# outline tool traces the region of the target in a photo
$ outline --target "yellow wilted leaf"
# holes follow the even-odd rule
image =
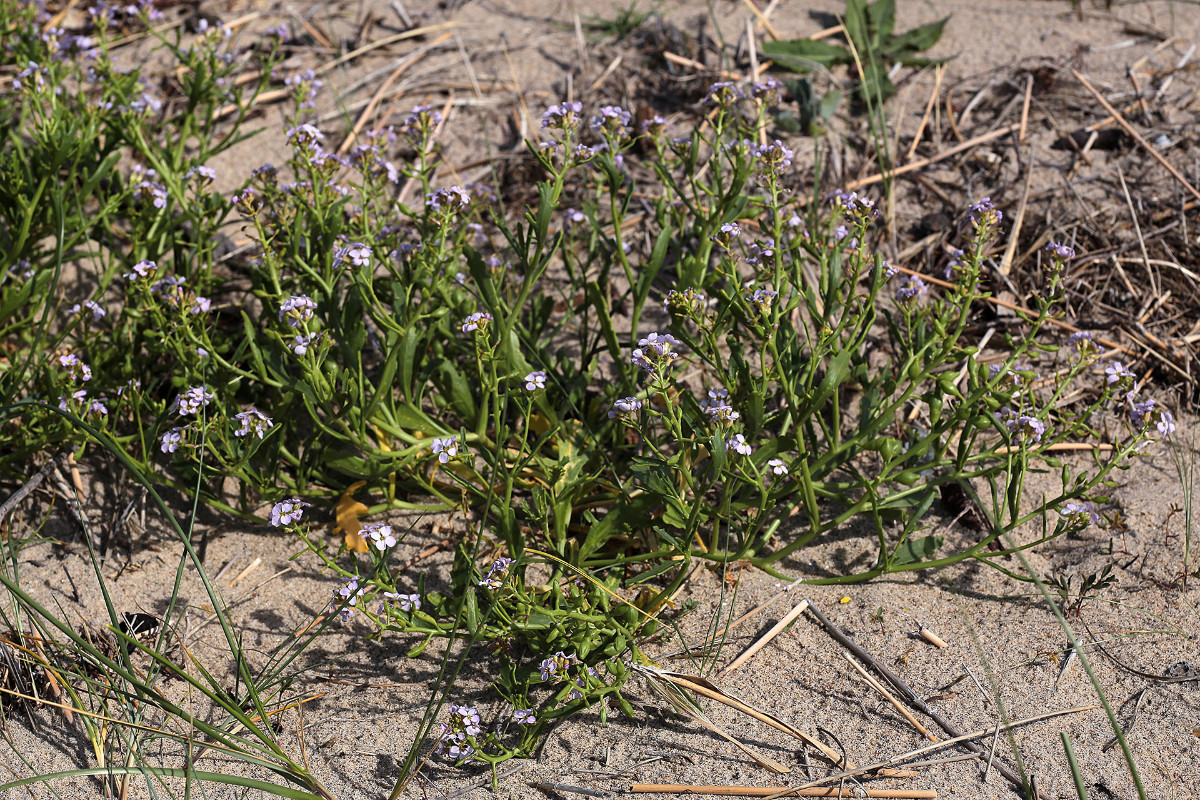
[[[368,507],[353,498],[353,493],[365,485],[366,481],[358,481],[347,488],[339,499],[336,509],[336,523],[334,527],[335,534],[339,532],[343,534],[347,548],[354,552],[368,552],[368,544],[357,534],[363,528],[359,520],[359,515],[367,513]]]

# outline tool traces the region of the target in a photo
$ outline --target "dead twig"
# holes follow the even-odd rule
[[[1082,83],[1113,118],[1142,148],[1167,169],[1170,174],[1191,194],[1200,201],[1200,192],[1163,156],[1144,139],[1141,135],[1092,85],[1079,71],[1072,69],[1072,75]]]

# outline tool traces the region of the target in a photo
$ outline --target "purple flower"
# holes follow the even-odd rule
[[[204,165],[198,165],[189,169],[185,175],[185,180],[189,180],[195,178],[200,185],[207,185],[216,180],[217,174],[214,169]]]
[[[568,654],[560,650],[540,663],[539,667],[541,680],[557,683],[565,679],[566,673],[577,656],[573,653]]]
[[[732,422],[737,420],[741,415],[729,405],[723,402],[708,404],[705,410],[711,421],[716,422]]]
[[[468,209],[471,203],[471,196],[462,186],[450,186],[427,194],[425,200],[426,208],[435,211],[462,211]]]
[[[298,498],[293,497],[277,503],[271,508],[269,525],[273,527],[285,527],[297,522],[303,517],[305,504]]]
[[[526,708],[524,709],[515,709],[512,716],[512,722],[519,725],[529,725],[536,724],[536,716],[533,708]]]
[[[567,132],[572,132],[578,128],[583,105],[579,102],[564,102],[560,104],[551,105],[543,114],[541,120],[541,128],[546,129],[555,129]]]
[[[533,371],[524,377],[526,391],[533,392],[545,389],[546,383],[546,373],[543,371]]]
[[[639,347],[633,351],[631,361],[648,373],[653,372],[656,368],[667,365],[676,359],[679,355],[673,348],[681,343],[671,335],[653,332],[638,341]]]
[[[458,447],[457,436],[450,436],[442,438],[434,438],[431,444],[431,451],[437,455],[439,463],[444,464],[448,463],[450,459],[457,457],[458,453]]]
[[[370,260],[372,256],[372,251],[370,247],[361,243],[353,243],[343,250],[344,257],[350,261],[353,266],[360,267],[366,267],[370,266]]]
[[[726,449],[727,453],[731,451],[744,456],[749,456],[752,452],[752,447],[746,440],[743,434],[739,433],[730,438],[726,443]]]
[[[1107,384],[1116,388],[1131,386],[1137,376],[1119,361],[1115,361],[1106,367],[1105,371]]]
[[[305,123],[288,130],[286,135],[288,143],[300,149],[307,149],[314,144],[324,139],[324,136],[320,130],[313,125]]]
[[[159,183],[150,181],[143,181],[135,186],[133,192],[135,198],[144,202],[150,202],[155,208],[160,209],[165,207],[167,200],[167,190],[165,186]]]
[[[910,304],[916,302],[927,293],[927,286],[921,278],[915,275],[911,275],[903,279],[896,291],[896,300],[903,304]]]
[[[1060,516],[1066,519],[1072,524],[1077,524],[1084,528],[1089,523],[1098,524],[1103,520],[1092,502],[1067,502],[1059,511]]]
[[[740,239],[742,231],[739,225],[735,222],[722,224],[717,233],[709,239],[728,252],[733,241]]]
[[[475,312],[467,317],[463,322],[461,326],[462,332],[467,333],[486,329],[487,323],[494,318],[487,312]]]
[[[1046,250],[1055,258],[1059,260],[1066,261],[1073,259],[1076,254],[1074,249],[1064,244],[1053,242],[1047,243]]]
[[[624,421],[631,422],[634,416],[642,407],[642,402],[636,398],[630,396],[616,400],[608,413],[608,418],[620,418]]]
[[[1014,438],[1020,441],[1028,441],[1039,442],[1046,430],[1045,423],[1030,415],[1023,414],[1006,406],[1001,408],[999,415]]]
[[[339,614],[340,622],[347,623],[353,616],[353,608],[357,606],[359,600],[365,591],[365,587],[359,587],[359,577],[355,576],[350,578],[340,587],[333,591],[329,611],[331,612],[340,608]]]
[[[68,376],[73,380],[89,381],[92,377],[92,371],[89,366],[73,353],[68,353],[59,357],[59,361],[61,366],[66,369]]]
[[[1094,340],[1094,336],[1091,332],[1085,331],[1079,331],[1070,335],[1066,341],[1066,345],[1079,353],[1086,353],[1095,349]]]
[[[784,85],[781,81],[770,77],[764,80],[756,82],[751,85],[751,95],[755,98],[761,100],[766,106],[776,105],[781,101]]]
[[[317,307],[316,302],[306,295],[292,295],[282,303],[278,316],[281,321],[286,318],[289,325],[293,327],[297,327],[311,319]]]
[[[197,414],[200,410],[208,405],[214,398],[213,394],[208,391],[205,386],[195,386],[178,395],[172,406],[172,410],[184,416]]]
[[[94,301],[89,299],[84,301],[83,304],[76,304],[67,309],[67,313],[71,315],[82,315],[84,309],[90,312],[94,321],[98,321],[106,316],[106,310]]]
[[[591,119],[591,130],[620,135],[629,124],[632,117],[631,113],[618,106],[602,106],[599,110],[599,114]]]
[[[789,474],[789,470],[787,465],[782,459],[774,458],[767,461],[767,466],[770,467],[774,475],[779,476],[785,476]]]
[[[794,152],[788,148],[779,140],[774,140],[774,142],[759,146],[751,144],[750,155],[756,162],[754,168],[760,174],[766,176],[778,176],[793,163]]]
[[[82,407],[86,400],[88,393],[86,389],[79,389],[72,393],[71,397],[60,396],[58,406],[62,411],[74,411],[78,413],[82,413]]]
[[[297,356],[304,356],[313,342],[319,335],[317,334],[296,334],[288,348]]]
[[[564,213],[564,221],[566,226],[568,226],[585,222],[587,218],[583,212],[573,208],[568,208]]]
[[[778,292],[769,288],[759,288],[752,291],[747,286],[747,302],[761,314],[765,316],[769,311],[774,299],[778,296]]]
[[[711,105],[728,108],[740,100],[743,96],[741,91],[736,85],[731,82],[718,82],[711,85],[705,98],[705,102]]]
[[[663,302],[664,311],[670,314],[692,318],[704,314],[706,299],[705,295],[692,288],[681,291],[673,289],[669,291]]]
[[[471,742],[482,732],[479,713],[476,708],[452,704],[449,708],[449,721],[442,724],[442,730],[436,752],[446,755],[455,760],[467,757],[476,752]]]
[[[372,523],[367,525],[358,532],[359,537],[372,543],[380,552],[396,545],[397,541],[392,528],[389,524],[381,523]]]
[[[1146,431],[1154,430],[1163,436],[1172,435],[1176,429],[1172,413],[1160,407],[1154,399],[1147,399],[1146,401],[1131,404],[1129,413],[1131,423],[1137,430]]]
[[[252,408],[235,415],[234,419],[240,423],[241,428],[233,433],[236,437],[244,437],[248,435],[255,435],[259,440],[263,439],[266,431],[273,427],[273,422],[271,418],[256,409]]]
[[[478,583],[479,586],[485,587],[493,591],[498,591],[507,579],[513,559],[504,557],[499,557],[492,563],[488,572]]]
[[[161,440],[161,451],[164,453],[176,453],[183,440],[184,427],[175,427],[164,434]]]
[[[988,226],[996,224],[1002,220],[1003,216],[1002,212],[996,209],[994,204],[989,197],[982,198],[970,208],[970,215],[973,222],[979,226]]]
[[[138,261],[132,268],[132,271],[124,274],[125,279],[132,282],[141,279],[147,279],[152,276],[157,269],[157,265],[154,261],[148,260]]]

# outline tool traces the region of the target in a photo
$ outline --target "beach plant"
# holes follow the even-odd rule
[[[861,567],[811,577],[813,583],[843,583],[974,560],[1027,581],[1006,559],[1089,524],[1116,471],[1175,431],[1171,414],[1086,332],[1058,336],[1063,275],[1075,252],[1057,243],[1042,253],[1047,283],[989,353],[973,344],[972,316],[988,302],[989,254],[1003,231],[1002,213],[985,197],[964,210],[958,246],[930,276],[892,267],[876,249],[875,200],[849,192],[819,193],[820,177],[798,173],[790,147],[759,136],[783,89],[777,81],[713,84],[704,100],[705,121],[673,130],[665,119],[567,99],[548,108],[527,153],[541,172],[529,207],[515,208],[491,187],[444,182],[438,109],[418,105],[393,127],[351,133],[338,148],[314,120],[315,74],[292,75],[286,163],[255,165],[228,195],[216,195],[208,158],[234,143],[249,100],[270,81],[283,31],[243,48],[220,28],[158,38],[184,78],[176,103],[158,105],[138,79],[111,66],[105,21],[88,42],[45,35],[35,7],[0,4],[13,43],[2,56],[18,78],[0,98],[5,130],[0,213],[0,329],[8,355],[0,364],[0,468],[16,473],[37,452],[109,453],[140,480],[286,532],[331,575],[325,624],[359,625],[368,636],[409,636],[414,658],[444,639],[441,675],[422,728],[443,758],[491,763],[530,753],[550,724],[586,708],[632,710],[620,691],[696,562],[722,568],[738,560],[781,575],[805,552],[864,522],[871,532]],[[453,567],[436,581],[407,572],[395,555],[410,533],[384,513],[459,514],[471,532],[454,543]],[[493,686],[508,705],[498,717],[452,701],[454,678],[474,653],[492,652]],[[953,538],[931,531],[941,490],[953,485],[979,506],[980,531]],[[8,591],[68,648],[87,649],[12,580]],[[254,712],[265,720],[264,686],[285,686],[282,674],[238,670]],[[1083,465],[1059,453],[1100,439],[1099,421],[1119,417],[1118,436]],[[331,547],[320,524],[334,509],[355,509],[354,492],[365,498],[360,514],[337,514],[343,537]],[[249,710],[227,715],[270,749]],[[420,739],[403,765],[394,796],[419,764]],[[1043,473],[1058,485],[1034,498],[1025,481]],[[258,81],[239,85],[234,71],[254,67]],[[231,656],[240,661],[235,631],[223,625]],[[188,563],[199,560],[180,533]]]

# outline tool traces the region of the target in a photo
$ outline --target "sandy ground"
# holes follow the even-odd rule
[[[796,587],[867,651],[896,672],[961,730],[1097,702],[1096,693],[1078,664],[1059,676],[1066,636],[1032,588],[984,568],[968,565],[843,588]],[[1170,800],[1200,797],[1200,691],[1194,683],[1160,683],[1138,674],[1162,675],[1179,663],[1200,667],[1200,580],[1183,590],[1169,586],[1181,567],[1181,489],[1168,453],[1161,447],[1119,479],[1113,507],[1122,509],[1130,534],[1116,545],[1129,555],[1107,556],[1108,536],[1094,529],[1033,555],[1035,568],[1088,574],[1113,561],[1120,581],[1086,606],[1076,624],[1098,678],[1123,720],[1129,720],[1138,694],[1146,690],[1129,737],[1149,797]],[[458,21],[454,34],[405,74],[401,110],[454,84],[457,106],[446,127],[448,161],[465,166],[516,134],[529,135],[542,106],[596,80],[621,50],[580,51],[572,16],[613,15],[607,2],[560,3],[514,0],[440,9],[432,3],[406,3],[421,24]],[[727,743],[671,712],[635,681],[628,690],[640,717],[583,715],[556,728],[539,756],[502,778],[493,795],[485,773],[430,760],[405,797],[547,797],[529,784],[540,780],[617,792],[631,783],[779,785],[800,780],[805,767],[794,740],[709,702],[710,717],[730,734],[792,768],[792,775],[773,778]],[[1064,68],[1078,67],[1106,92],[1127,85],[1126,66],[1144,57],[1172,63],[1200,36],[1200,12],[1183,3],[1139,3],[1107,11],[1085,5],[1083,22],[1067,2],[950,2],[900,3],[899,30],[950,14],[946,35],[932,55],[952,57],[945,79],[967,103],[976,91],[1023,68],[1051,64],[1062,82]],[[301,680],[305,691],[324,696],[285,716],[279,744],[308,763],[330,792],[341,800],[385,798],[429,699],[437,652],[409,661],[402,636],[373,642],[359,622],[323,635],[305,657],[316,667]],[[857,764],[874,763],[927,742],[856,676],[835,641],[806,615],[739,670],[717,681],[747,702],[815,734],[820,727],[838,740]],[[224,524],[213,531],[207,561],[213,571],[228,563],[219,584],[252,651],[261,655],[322,611],[336,582],[306,556],[290,561],[297,544],[263,528]],[[1102,709],[1033,724],[997,741],[996,758],[1036,776],[1049,798],[1075,797],[1059,736],[1069,732],[1092,798],[1135,797],[1119,748],[1103,749],[1111,733]],[[147,530],[103,567],[117,609],[161,611],[180,555],[162,521],[150,516]],[[78,727],[43,709],[36,732],[18,715],[8,715],[11,748],[0,749],[0,779],[95,764]],[[92,570],[77,545],[30,548],[23,553],[22,577],[35,597],[58,602],[79,624],[102,624]],[[1016,795],[993,769],[985,782],[977,761],[925,767],[916,777],[874,782],[881,787],[935,789],[942,798],[1008,798]],[[261,7],[263,27],[304,15],[342,37],[372,15],[381,21],[368,40],[388,35],[397,15],[381,0],[361,4]],[[870,558],[866,542],[850,536],[810,549],[782,569],[796,579],[843,573]],[[825,28],[841,3],[784,3],[771,19],[782,38]],[[190,645],[199,658],[218,658],[215,626],[202,627],[207,600],[190,572],[184,587]],[[331,75],[330,87],[344,87],[377,70],[374,86],[419,45],[381,51]],[[701,571],[689,590],[700,606],[680,623],[689,641],[698,640],[713,619],[718,576]],[[893,118],[903,131],[914,130],[933,82],[929,71],[901,84]],[[505,710],[485,689],[483,658],[471,652],[457,698],[478,704],[487,721]],[[749,570],[741,575],[736,611],[754,608],[785,583]],[[796,601],[789,598],[738,630],[721,657],[728,662]],[[267,107],[257,121],[269,127],[252,158],[277,161],[285,110]],[[720,30],[733,42],[752,15],[742,3],[714,3]],[[705,4],[667,0],[658,6],[665,18],[693,31]],[[1029,158],[1059,165],[1068,157],[1048,146],[1058,133],[1047,125],[1033,131]],[[97,798],[99,783],[78,778],[52,784],[63,798]],[[1011,181],[1011,174],[981,169],[971,190],[976,197]],[[618,69],[592,91],[621,103],[629,100]],[[414,554],[438,538],[421,522],[405,546]],[[225,180],[248,163],[240,150],[215,165]],[[917,636],[918,621],[932,627],[951,647],[937,650]],[[1077,94],[1079,119],[1095,119],[1095,103]],[[246,12],[246,6],[204,5],[227,19]],[[51,787],[36,785],[11,796],[54,797]],[[1195,93],[1173,113],[1177,120],[1195,112]],[[447,566],[439,555],[421,564],[430,573]],[[309,54],[288,63],[298,69],[320,63]],[[239,770],[213,754],[206,768]],[[1177,78],[1184,95],[1196,79],[1188,72]],[[1175,37],[1167,49],[1146,28]],[[651,654],[672,651],[679,644],[664,639]],[[230,790],[209,789],[207,797],[241,797]],[[129,797],[148,797],[145,787],[133,785]],[[662,662],[684,672],[693,669],[684,661]]]

